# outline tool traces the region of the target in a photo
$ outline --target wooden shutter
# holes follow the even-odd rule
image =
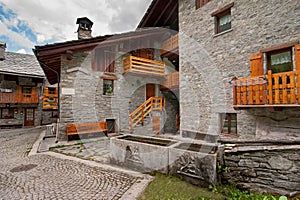
[[[295,56],[296,66],[296,70],[300,70],[300,44],[296,44],[295,47]]]
[[[260,54],[255,54],[250,56],[250,73],[251,77],[254,77],[263,75],[264,72],[263,67],[263,57],[262,53],[258,53]]]

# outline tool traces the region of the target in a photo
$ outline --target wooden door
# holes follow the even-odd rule
[[[26,108],[25,110],[24,125],[27,126],[34,126],[34,115],[35,111],[34,108]]]
[[[155,95],[155,84],[146,84],[146,99],[147,101],[150,97],[154,97]]]

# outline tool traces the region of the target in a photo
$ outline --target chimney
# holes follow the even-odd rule
[[[5,60],[5,53],[6,43],[0,42],[0,61]]]
[[[93,22],[86,17],[81,17],[83,18],[77,18],[76,24],[79,24],[77,32],[78,34],[78,39],[88,39],[92,38],[91,34],[92,30],[91,30],[93,23]]]

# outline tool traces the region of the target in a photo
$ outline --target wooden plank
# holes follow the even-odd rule
[[[267,77],[268,83],[267,90],[268,88],[268,102],[271,106],[273,103],[273,93],[272,78],[272,71],[270,70],[269,69]]]
[[[260,54],[255,54],[250,56],[250,73],[251,77],[253,77],[262,76],[263,74],[263,57],[262,53],[258,53]]]
[[[280,90],[279,81],[279,77],[278,75],[274,75],[273,73],[274,85],[273,87],[275,91],[275,96],[274,98],[275,104],[280,104],[280,93],[279,88]]]
[[[252,105],[254,103],[253,100],[254,93],[253,92],[253,85],[256,83],[252,80],[249,80],[248,83],[249,83],[248,86],[248,104]]]
[[[287,90],[287,78],[286,74],[285,74],[281,76],[282,83],[281,87],[282,85],[282,102],[283,104],[287,104],[288,103]]]

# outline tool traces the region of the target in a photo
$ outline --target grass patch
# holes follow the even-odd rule
[[[172,176],[167,176],[160,174],[155,174],[155,178],[149,185],[139,199],[140,200],[206,200],[213,199],[220,200],[226,198],[221,194],[217,194],[212,192],[207,189],[199,187],[193,185],[183,181],[179,178]]]
[[[65,147],[65,145],[56,145],[58,146],[50,147],[49,150],[55,150],[56,149]]]

